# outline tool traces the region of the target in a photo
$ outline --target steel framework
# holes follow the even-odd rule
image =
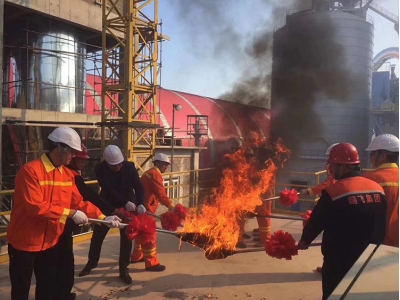
[[[161,36],[158,32],[158,0],[103,0],[102,11],[102,118],[101,127],[102,153],[107,143],[114,143],[119,140],[127,160],[132,161],[141,169],[154,155],[156,136],[156,114],[157,100],[156,89],[159,75],[158,46]],[[106,128],[109,128],[109,136],[106,136]]]

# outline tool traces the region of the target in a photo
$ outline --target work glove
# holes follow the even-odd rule
[[[128,201],[126,205],[125,204],[125,209],[128,211],[135,211],[136,209],[136,205],[132,202]]]
[[[146,209],[143,205],[139,205],[137,209],[137,211],[139,215],[145,213],[146,213],[147,210]]]
[[[307,196],[308,194],[308,190],[307,189],[304,189],[300,190],[300,195],[304,195]]]
[[[88,223],[88,219],[85,213],[79,210],[76,210],[75,214],[72,216],[72,220],[76,223],[75,224],[81,225],[82,224],[86,224]]]
[[[104,225],[108,226],[106,227],[113,228],[122,228],[121,223],[122,220],[118,217],[114,215],[113,216],[109,216],[104,219],[104,221],[110,222]]]
[[[299,241],[297,246],[299,250],[307,250],[309,245],[310,244],[304,241],[305,240],[301,240]]]

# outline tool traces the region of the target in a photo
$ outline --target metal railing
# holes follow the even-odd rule
[[[383,103],[379,105],[376,105],[372,103],[370,105],[370,111],[374,113],[383,113],[392,112],[397,114],[399,113],[399,109],[398,105],[394,103],[389,102],[387,103]]]
[[[202,197],[206,196],[212,190],[207,188],[210,184],[212,180],[212,177],[205,173],[215,171],[214,167],[206,169],[202,169],[167,173],[163,174],[163,178],[172,180],[171,179],[176,176],[180,176],[182,179],[180,184],[176,185],[170,185],[166,187],[167,191],[169,189],[179,188],[181,192],[178,197],[171,197],[172,202],[175,204],[185,199],[188,199],[188,205],[193,206],[198,205]],[[2,190],[0,193],[0,253],[1,256],[1,248],[2,244],[5,244],[5,240],[7,227],[10,217],[11,210],[14,200],[13,198],[15,190]],[[83,226],[78,234],[76,235],[91,234],[91,226]],[[98,184],[97,180],[92,180],[84,182],[87,184],[93,186]]]
[[[212,177],[215,172],[214,168],[191,170],[187,171],[173,172],[163,174],[163,178],[170,181],[172,183],[172,179],[178,176],[182,179],[179,184],[170,184],[166,189],[173,189],[177,188],[182,192],[176,197],[170,198],[175,204],[183,200],[188,199],[184,204],[191,207],[199,206],[204,198],[211,194],[211,190],[214,186],[211,182],[216,178]],[[289,189],[294,188],[299,190],[305,188],[309,188],[319,184],[325,180],[326,176],[326,170],[316,172],[306,172],[284,171],[278,172],[278,176],[284,174],[286,178],[307,179],[310,184],[304,185],[291,183],[290,180],[277,181],[274,187],[274,195],[278,195],[285,188]],[[312,209],[319,198],[318,195],[304,197],[299,197],[298,202],[299,207],[285,207],[279,204],[279,201],[273,201],[273,212],[298,215],[308,209]],[[14,190],[4,190],[0,192],[1,202],[0,200],[2,210],[6,209],[6,211],[0,211],[0,218],[9,221],[13,200]],[[5,245],[6,238],[7,222],[3,222],[3,226],[0,226],[0,262],[7,260],[4,256],[6,252],[1,252],[1,243]],[[79,237],[79,240],[85,240],[90,238],[91,234],[91,226],[83,226],[80,232],[75,233],[75,237]],[[84,182],[88,185],[97,185],[97,180],[93,180]]]

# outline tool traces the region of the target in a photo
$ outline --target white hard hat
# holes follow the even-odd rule
[[[380,135],[375,137],[371,142],[366,150],[367,151],[386,150],[392,152],[399,152],[399,140],[395,135],[389,134],[382,134]]]
[[[55,129],[49,134],[48,139],[55,143],[61,143],[65,144],[71,148],[75,150],[80,151],[82,150],[81,145],[81,139],[77,132],[73,129],[68,127],[60,127]]]
[[[108,145],[104,150],[103,156],[106,162],[111,165],[116,165],[121,163],[125,160],[124,159],[123,155],[119,147],[114,145]]]
[[[335,143],[331,145],[327,148],[326,153],[326,155],[329,155],[331,150],[333,150],[331,149],[340,143]]]
[[[170,164],[170,162],[169,158],[166,154],[162,153],[157,153],[159,154],[156,154],[153,160],[153,162],[158,161],[165,162]]]

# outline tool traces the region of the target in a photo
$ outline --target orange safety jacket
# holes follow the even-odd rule
[[[375,170],[364,173],[363,176],[376,182],[382,187],[385,193],[387,200],[386,229],[384,244],[391,246],[399,247],[399,169],[396,163],[385,163],[380,166]]]
[[[145,191],[145,198],[144,205],[146,209],[154,214],[158,206],[159,202],[165,206],[169,208],[172,206],[172,203],[165,191],[161,171],[155,166],[145,172],[141,177],[142,184]]]
[[[314,195],[321,194],[322,190],[323,190],[329,186],[335,183],[337,181],[330,176],[327,179],[318,185],[314,187],[306,189],[309,195]]]
[[[16,249],[29,252],[34,252],[43,251],[52,247],[57,244],[60,236],[63,232],[66,220],[70,212],[70,209],[83,211],[89,218],[104,219],[105,217],[98,208],[89,202],[84,202],[82,197],[76,187],[73,174],[69,169],[62,166],[56,168],[44,153],[42,157],[28,163],[23,166],[17,174],[15,181],[14,203],[11,213],[10,222],[7,229],[7,241]]]

